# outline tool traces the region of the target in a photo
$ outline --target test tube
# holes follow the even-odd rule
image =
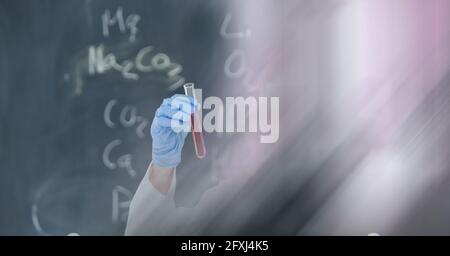
[[[196,156],[200,159],[205,157],[206,155],[206,150],[204,142],[203,134],[201,130],[201,122],[199,125],[199,121],[197,117],[201,115],[199,115],[200,108],[197,107],[191,115],[191,127],[193,140],[195,148]],[[198,102],[195,95],[195,91],[194,84],[192,83],[186,83],[184,86],[185,94],[193,98]]]

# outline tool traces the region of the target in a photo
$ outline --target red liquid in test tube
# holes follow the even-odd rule
[[[193,140],[195,148],[196,156],[201,159],[205,157],[206,155],[206,150],[204,142],[203,134],[200,129],[201,129],[200,124],[197,122],[199,121],[197,117],[197,110],[195,110],[191,115],[191,127]],[[184,85],[185,93],[186,95],[196,99],[195,97],[194,84],[192,83],[188,83]]]

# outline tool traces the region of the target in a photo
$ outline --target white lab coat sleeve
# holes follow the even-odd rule
[[[173,196],[174,198],[175,185],[175,177],[172,178],[170,189],[167,195],[162,194],[154,188],[149,179],[150,168],[149,168],[137,189],[130,204],[127,223],[125,231],[125,235],[162,235],[166,229],[164,225],[171,221],[168,218],[171,212],[174,212],[175,206]]]

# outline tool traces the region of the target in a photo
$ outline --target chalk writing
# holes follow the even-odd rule
[[[247,63],[245,54],[243,50],[239,49],[235,49],[228,57],[225,62],[224,67],[224,72],[227,77],[233,79],[238,79],[243,77],[247,75],[248,71]],[[229,32],[229,28],[231,23],[232,18],[232,14],[228,13],[225,17],[220,29],[220,33],[222,37],[227,40],[244,39],[249,39],[251,36],[251,32],[248,28],[245,32]]]
[[[113,162],[110,157],[112,150],[121,145],[122,141],[117,139],[112,141],[108,143],[103,152],[102,158],[105,166],[110,169],[113,170],[117,169],[118,167],[126,170],[131,177],[136,177],[136,172],[132,167],[131,163],[132,159],[132,155],[130,154],[125,154],[119,157],[116,161],[117,162]]]
[[[145,130],[149,123],[147,119],[143,117],[138,115],[137,108],[134,106],[129,104],[124,106],[124,107],[120,109],[120,113],[118,123],[122,125],[123,127],[128,128],[132,127],[136,125],[135,131],[138,137],[142,139],[146,137],[144,130]],[[111,99],[106,105],[104,111],[104,121],[107,127],[111,128],[115,128],[118,121],[114,122],[111,117],[111,113],[114,107],[118,105],[118,101],[115,99]]]
[[[123,12],[123,8],[119,6],[112,17],[109,9],[105,10],[102,16],[102,32],[104,37],[109,37],[110,33],[110,27],[117,26],[121,33],[130,33],[128,38],[130,42],[134,42],[136,38],[136,35],[138,31],[137,25],[140,20],[140,16],[136,14],[131,14],[124,18]]]
[[[132,193],[127,189],[121,186],[116,186],[112,191],[112,222],[115,223],[120,222],[118,221],[124,222],[126,221],[128,214],[128,209],[131,202],[132,197]]]
[[[119,72],[124,79],[133,80],[138,80],[140,77],[140,73],[161,72],[165,74],[166,80],[170,85],[168,89],[171,91],[178,89],[183,84],[185,79],[179,75],[183,70],[180,64],[172,62],[170,58],[167,54],[159,52],[154,53],[152,46],[148,46],[141,49],[139,51],[134,58],[125,60],[119,62],[117,56],[113,53],[105,53],[105,48],[103,44],[96,46],[90,46],[88,49],[88,74],[92,76],[98,74],[104,74],[109,71],[112,70]]]
[[[232,14],[228,12],[221,26],[220,33],[223,38],[228,40],[231,39],[244,39],[242,38],[249,39],[251,36],[251,30],[247,29],[246,32],[229,32],[229,28],[232,18]]]

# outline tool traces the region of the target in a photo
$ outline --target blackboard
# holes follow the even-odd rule
[[[226,1],[196,0],[185,1],[171,0],[79,0],[41,0],[37,1],[15,0],[2,0],[0,4],[0,193],[0,234],[61,235],[76,233],[83,235],[123,234],[128,204],[151,159],[151,140],[149,134],[149,124],[155,110],[164,98],[184,91],[179,87],[185,82],[194,82],[208,93],[221,90],[219,81],[224,77],[223,66],[228,54],[227,43],[220,35],[220,29],[227,11]],[[183,154],[188,161],[193,156],[192,150]],[[214,184],[199,186],[198,194]],[[211,164],[207,158],[203,165]]]

